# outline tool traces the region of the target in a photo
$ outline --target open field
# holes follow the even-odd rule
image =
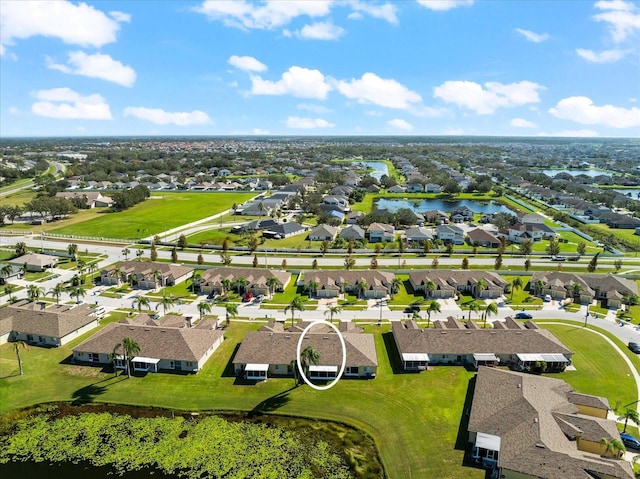
[[[18,376],[13,344],[0,345],[0,413],[6,413],[17,408],[48,401],[68,401],[81,398],[86,401],[149,405],[187,410],[253,410],[264,401],[281,394],[279,403],[268,412],[341,421],[360,428],[374,437],[389,477],[484,478],[484,471],[462,467],[465,434],[459,428],[465,405],[468,383],[473,374],[460,367],[439,367],[422,374],[393,374],[397,368],[396,351],[387,326],[365,326],[369,332],[374,332],[379,362],[378,377],[372,381],[344,380],[328,391],[318,392],[306,387],[292,389],[293,379],[274,379],[255,385],[239,385],[230,373],[229,362],[237,345],[247,331],[259,325],[234,322],[225,333],[226,339],[203,370],[196,375],[152,374],[118,382],[108,380],[113,374],[95,367],[70,365],[68,359],[71,349],[78,342],[56,349],[31,348],[23,353],[25,376]],[[577,371],[552,376],[566,380],[581,392],[606,396],[612,404],[629,402],[635,399],[634,386],[626,365],[601,338],[574,325],[561,326],[545,325],[576,353],[574,361]]]
[[[163,193],[153,195],[145,201],[123,212],[102,212],[95,219],[59,228],[52,231],[58,234],[112,238],[133,239],[156,234],[163,231],[210,216],[230,208],[235,203],[241,203],[256,195],[252,193]]]

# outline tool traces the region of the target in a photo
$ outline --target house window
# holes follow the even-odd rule
[[[89,353],[89,360],[93,362],[99,362],[99,354],[97,353]]]
[[[346,367],[345,370],[345,374],[348,375],[358,375],[359,373],[359,368],[354,366],[350,367]]]
[[[193,363],[189,361],[187,363],[186,361],[186,366],[189,367],[193,367]]]
[[[31,334],[27,334],[27,341],[31,341],[29,342],[33,341],[33,335]]]

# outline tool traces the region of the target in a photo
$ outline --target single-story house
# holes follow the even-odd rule
[[[114,347],[125,338],[131,338],[139,345],[140,351],[131,361],[133,371],[144,372],[157,372],[164,370],[195,372],[200,370],[225,338],[222,331],[213,329],[211,322],[205,322],[202,327],[188,328],[179,328],[148,325],[139,325],[119,323],[110,323],[103,329],[73,349],[73,361],[83,363],[112,364],[110,354],[114,352]],[[120,348],[120,354],[115,360],[115,368],[125,370],[124,357]]]
[[[400,185],[395,185],[385,190],[389,193],[404,193],[406,190],[406,188]]]
[[[419,193],[424,192],[424,187],[422,183],[411,183],[406,185],[407,191],[409,193]]]
[[[359,226],[355,224],[343,228],[338,237],[348,240],[352,239],[357,241],[365,239],[365,231]]]
[[[543,362],[547,372],[563,371],[571,362],[572,352],[549,331],[540,329],[533,322],[527,322],[525,328],[515,321],[505,324],[495,320],[494,325],[500,323],[502,327],[489,329],[461,326],[450,327],[446,324],[440,323],[441,327],[432,329],[419,328],[414,321],[402,322],[393,322],[392,331],[403,369],[409,371],[421,371],[432,365],[468,365],[476,368],[482,365],[502,365],[518,371],[530,371]]]
[[[290,222],[286,223],[278,224],[266,230],[263,230],[263,237],[267,238],[280,239],[289,237],[298,234],[305,232],[307,228],[295,222]]]
[[[279,224],[276,220],[269,218],[267,219],[260,219],[256,220],[240,225],[234,226],[231,230],[232,233],[240,234],[244,231],[248,231],[253,232],[265,230],[276,226]]]
[[[441,192],[441,188],[438,184],[428,183],[427,183],[424,188],[425,192],[428,193],[439,193]]]
[[[54,268],[58,261],[58,257],[55,256],[37,253],[30,253],[7,261],[14,269],[23,269],[32,272],[40,272],[44,271],[48,268]]]
[[[553,299],[560,300],[567,298],[573,298],[583,304],[589,304],[595,300],[600,300],[603,307],[614,309],[620,309],[625,299],[633,295],[638,296],[638,285],[634,281],[610,274],[581,274],[558,272],[535,272],[529,281],[529,287],[532,294],[540,296],[550,295]]]
[[[345,223],[349,225],[353,225],[357,224],[359,219],[361,219],[364,215],[364,213],[360,211],[356,211],[358,212],[351,212],[347,215]]]
[[[599,442],[602,438],[606,440],[620,439],[615,421],[605,419],[610,406],[606,398],[576,393],[570,385],[558,379],[520,373],[493,368],[481,367],[476,375],[468,426],[468,440],[472,459],[484,467],[495,471],[495,477],[510,479],[540,478],[549,479],[603,478],[610,479],[631,479],[635,476],[629,463],[612,457]]]
[[[372,270],[362,271],[352,270],[348,271],[338,270],[326,270],[324,271],[309,271],[305,273],[303,283],[306,288],[310,288],[310,285],[315,285],[313,294],[320,298],[329,298],[336,297],[345,292],[356,292],[358,295],[368,299],[377,299],[386,297],[389,293],[391,289],[394,277],[394,273]]]
[[[113,265],[101,271],[100,277],[102,285],[119,285],[123,283],[129,282],[135,287],[142,289],[155,289],[159,287],[172,286],[180,283],[188,279],[194,270],[192,267],[165,263],[142,261],[125,261],[114,265]]]
[[[504,295],[509,283],[496,273],[477,270],[423,270],[409,272],[409,280],[414,292],[419,294],[424,293],[427,298],[454,298],[459,292],[472,294],[475,298],[485,299],[496,298]]]
[[[405,237],[408,242],[423,243],[426,241],[432,241],[433,237],[430,229],[423,227],[414,227],[408,228],[405,232]]]
[[[235,374],[250,380],[265,380],[269,377],[294,376],[293,363],[296,359],[297,346],[301,331],[308,323],[299,323],[293,331],[285,331],[280,323],[272,322],[258,330],[247,333],[233,359]],[[312,345],[318,352],[321,358],[318,365],[311,364],[309,368],[310,379],[331,380],[336,379],[342,363],[342,348],[337,334],[327,326],[319,325],[314,327],[304,336],[301,350]],[[354,328],[342,333],[346,348],[346,364],[343,377],[362,378],[376,378],[378,364],[373,334],[366,334]]]
[[[7,263],[3,264],[0,263],[0,284],[2,284],[12,277],[16,276],[20,276],[22,272],[22,267],[17,267],[13,265]],[[6,267],[6,272],[5,270]]]
[[[326,240],[330,242],[334,240],[338,233],[338,228],[333,226],[324,224],[320,224],[311,230],[308,235],[308,240],[313,241],[322,241]]]
[[[467,242],[472,246],[479,246],[491,248],[498,248],[501,244],[500,239],[491,233],[481,228],[476,228],[467,232]]]
[[[435,210],[430,210],[423,213],[424,218],[431,223],[436,223],[440,224],[445,223],[445,224],[449,222],[449,214],[441,210]]]
[[[70,192],[57,192],[56,197],[65,198],[69,200],[77,199],[81,199],[87,209],[92,209],[98,207],[111,207],[113,204],[113,199],[107,196],[103,196],[100,192],[81,192],[74,191]]]
[[[0,309],[0,345],[9,341],[23,341],[31,345],[44,346],[61,346],[98,326],[99,319],[91,308],[87,304],[76,305],[54,305],[47,307],[45,302],[31,302],[24,300]]]
[[[219,294],[224,292],[225,288],[224,284],[228,281],[232,286],[242,279],[246,280],[246,285],[244,291],[250,292],[254,295],[266,295],[271,293],[271,291],[282,291],[287,285],[291,278],[291,274],[285,271],[280,271],[268,269],[256,268],[224,267],[218,267],[205,270],[196,281],[196,289],[205,294]]]

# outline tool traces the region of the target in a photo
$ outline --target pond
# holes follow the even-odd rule
[[[611,176],[610,172],[594,169],[546,169],[541,171],[548,176],[553,178],[560,173],[567,173],[572,176],[584,175],[592,178],[598,176],[602,175],[606,175]]]
[[[59,463],[39,462],[41,463],[29,462],[11,462],[6,464],[0,464],[0,477],[7,478],[33,478],[62,479],[112,479],[116,478],[129,479],[177,479],[179,476],[163,474],[161,471],[154,469],[144,469],[135,471],[127,472],[121,475],[115,475],[113,469],[106,467],[97,467],[87,464]]]
[[[383,175],[389,175],[388,167],[386,163],[378,161],[360,161],[358,163],[363,165],[368,168],[373,168],[374,171],[369,172],[369,175],[379,181]]]
[[[616,188],[615,191],[624,195],[629,196],[634,199],[640,199],[640,188]]]
[[[395,212],[402,208],[408,208],[415,212],[420,213],[437,209],[448,212],[456,208],[465,206],[471,209],[474,213],[485,214],[504,212],[514,214],[511,210],[505,206],[493,201],[482,202],[471,200],[460,200],[456,201],[435,199],[413,200],[394,199],[380,198],[377,202],[377,209],[385,209],[391,212]]]

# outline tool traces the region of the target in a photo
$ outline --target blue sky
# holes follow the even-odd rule
[[[486,135],[640,137],[640,3],[620,0],[588,1],[485,1],[481,0],[325,1],[103,1],[97,2],[0,0],[0,136],[189,135]]]

